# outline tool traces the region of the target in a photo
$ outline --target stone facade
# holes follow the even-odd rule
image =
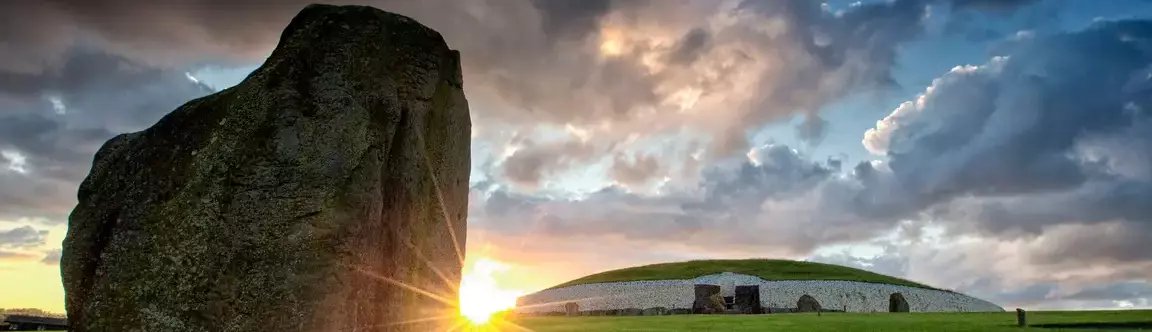
[[[824,310],[855,312],[889,312],[891,295],[899,292],[907,303],[910,312],[992,312],[1004,311],[1001,307],[986,301],[958,293],[929,289],[887,284],[847,281],[823,280],[795,280],[767,281],[755,276],[724,272],[686,280],[639,281],[584,284],[546,290],[521,297],[516,312],[527,314],[534,314],[565,311],[564,305],[569,302],[578,303],[581,310],[612,310],[661,307],[670,309],[691,309],[695,296],[695,284],[720,285],[722,296],[734,296],[736,286],[759,285],[761,306],[769,309],[784,308],[795,308],[800,297],[807,294],[817,301]]]

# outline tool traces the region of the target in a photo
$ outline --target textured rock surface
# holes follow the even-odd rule
[[[692,303],[692,308],[694,313],[704,313],[704,314],[717,312],[717,308],[713,305],[714,299],[721,291],[721,287],[717,285],[710,285],[698,284],[694,286],[694,299]],[[723,302],[721,301],[718,310],[723,312]]]
[[[826,309],[853,312],[888,312],[890,304],[890,295],[899,292],[905,299],[911,312],[1003,312],[1002,308],[986,301],[958,293],[922,288],[885,284],[848,281],[820,280],[797,280],[767,281],[754,276],[731,273],[719,273],[686,280],[660,280],[586,284],[550,289],[520,297],[518,304],[522,305],[515,310],[520,313],[538,313],[562,310],[558,303],[577,302],[582,310],[603,310],[627,308],[665,307],[672,311],[692,311],[698,284],[733,285],[729,294],[729,288],[721,287],[721,295],[734,296],[736,287],[742,285],[759,285],[761,307],[773,309],[795,309],[798,299],[805,294],[813,297]]]
[[[460,278],[459,248],[464,248],[469,159],[470,120],[463,92],[458,53],[448,48],[440,34],[410,19],[368,7],[312,5],[300,12],[284,31],[278,46],[269,59],[238,86],[187,103],[142,132],[121,135],[104,144],[79,192],[79,203],[71,216],[61,264],[68,313],[74,331],[420,331],[437,330],[440,323],[394,324],[401,321],[447,314],[451,305],[386,282],[390,279],[438,294],[444,300],[455,300],[453,286]]]
[[[742,314],[758,314],[763,312],[760,297],[759,285],[743,285],[741,286],[736,286],[734,291],[735,297],[735,304]]]
[[[578,304],[573,302],[569,302],[564,304],[565,314],[568,316],[578,316],[580,312],[579,306]]]
[[[797,302],[796,307],[798,312],[816,312],[822,310],[819,302],[809,295],[805,294],[800,297]]]

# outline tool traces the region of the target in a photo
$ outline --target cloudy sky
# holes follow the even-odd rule
[[[530,291],[605,269],[686,259],[767,257],[814,260],[860,267],[974,295],[1011,308],[1152,308],[1152,112],[1152,2],[1132,0],[896,0],[890,1],[714,0],[380,0],[357,2],[408,15],[441,32],[462,55],[466,91],[473,115],[473,156],[468,245],[469,257],[490,257],[505,264],[500,280],[509,288]],[[0,2],[0,285],[7,285],[0,307],[34,307],[64,311],[57,261],[78,184],[87,173],[94,150],[116,133],[144,129],[185,101],[237,84],[270,53],[284,25],[307,1],[243,1],[16,0]]]

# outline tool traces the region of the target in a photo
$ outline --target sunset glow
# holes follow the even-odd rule
[[[295,1],[0,1],[0,35],[0,332],[11,315],[71,316],[67,330],[160,331],[186,329],[390,331],[762,331],[755,326],[708,325],[713,317],[606,317],[676,313],[776,313],[817,307],[849,313],[1006,309],[998,325],[1010,327],[1014,308],[1043,313],[1029,323],[1073,323],[1048,313],[1069,310],[1138,310],[1152,318],[1152,46],[1152,0],[520,0],[331,1],[344,6]],[[816,263],[834,266],[809,274],[791,269]],[[748,267],[712,263],[732,260],[768,260]],[[775,324],[808,317],[803,314],[753,323]],[[848,280],[838,268],[867,271]]]
[[[624,42],[624,36],[621,30],[609,28],[604,28],[601,32],[599,48],[602,55],[612,57],[622,55],[625,47]]]
[[[487,258],[477,258],[465,267],[459,290],[459,305],[460,315],[476,326],[488,323],[493,316],[503,311],[513,309],[516,304],[516,299],[524,292],[501,288],[496,281],[496,272],[508,269],[506,265],[497,261]]]

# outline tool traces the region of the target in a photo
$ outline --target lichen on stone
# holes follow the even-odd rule
[[[463,248],[465,227],[469,156],[470,122],[460,77],[459,54],[448,48],[440,34],[401,16],[362,6],[309,5],[292,20],[269,59],[239,85],[183,105],[146,130],[114,137],[97,152],[91,172],[80,188],[79,202],[71,216],[61,264],[70,321],[74,331],[303,331],[307,330],[432,331],[438,323],[394,325],[388,323],[413,319],[429,310],[452,311],[451,307],[383,281],[381,277],[455,296],[433,269],[457,280],[461,269],[457,248]]]

